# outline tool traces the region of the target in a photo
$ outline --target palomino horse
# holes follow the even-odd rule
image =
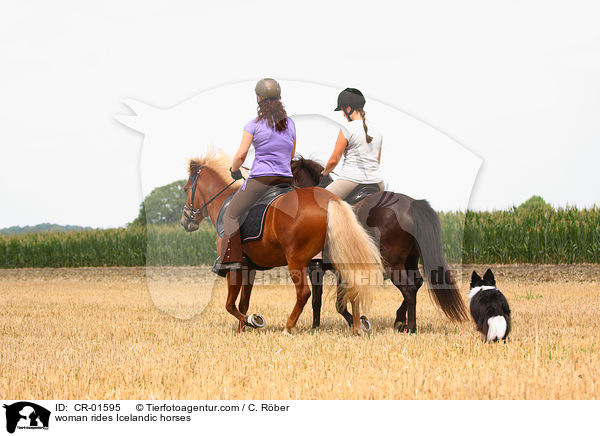
[[[386,269],[386,275],[401,292],[404,300],[397,311],[394,325],[397,330],[412,333],[416,332],[416,293],[423,283],[423,279],[419,271],[419,259],[422,259],[425,275],[436,302],[446,316],[453,320],[462,321],[467,319],[467,311],[445,259],[441,243],[441,230],[438,216],[425,200],[416,200],[405,195],[386,191],[369,195],[354,206],[354,210],[359,221],[379,244],[380,253]],[[327,184],[320,175],[323,168],[320,164],[312,160],[300,158],[292,162],[292,169],[294,176],[294,184],[299,187],[323,186]],[[323,269],[317,267],[309,273],[313,287],[313,327],[319,327],[320,321]],[[336,305],[337,310],[350,323],[351,318],[343,301],[339,299]],[[325,271],[329,267],[324,265]]]
[[[254,264],[266,268],[288,265],[292,280],[296,289],[296,303],[286,324],[284,332],[291,333],[311,293],[308,286],[306,268],[311,259],[327,244],[332,263],[341,276],[343,284],[338,290],[345,303],[350,302],[352,306],[352,329],[354,334],[363,334],[359,306],[366,307],[372,296],[370,288],[364,277],[371,277],[375,274],[381,274],[382,266],[378,250],[367,233],[358,222],[350,206],[331,193],[321,188],[315,187],[294,190],[275,199],[266,213],[262,239],[244,242],[243,251]],[[231,158],[223,154],[218,155],[213,151],[200,159],[192,159],[189,163],[189,178],[184,188],[187,193],[187,201],[181,219],[182,226],[189,232],[197,230],[202,219],[208,216],[216,224],[218,213],[228,195],[238,189],[241,183],[232,181],[229,170]],[[244,326],[263,327],[265,323],[259,315],[246,316],[255,273],[252,269],[244,278],[242,270],[227,272],[228,295],[226,305],[226,310],[239,320],[241,330]],[[241,287],[242,293],[238,310],[236,302]],[[359,276],[363,280],[355,280]]]

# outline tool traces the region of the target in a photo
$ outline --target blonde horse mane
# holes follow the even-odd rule
[[[216,150],[211,147],[207,153],[203,156],[198,158],[193,158],[189,160],[188,169],[188,174],[191,176],[196,173],[201,166],[212,169],[227,185],[232,181],[230,170],[232,159],[227,153],[220,149]],[[237,189],[242,185],[243,180],[237,180],[231,187]]]

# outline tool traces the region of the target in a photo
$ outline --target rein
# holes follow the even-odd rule
[[[186,203],[184,206],[183,214],[187,219],[191,221],[195,221],[196,215],[204,211],[210,203],[211,203],[220,195],[236,182],[236,180],[234,180],[219,192],[203,205],[196,209],[193,208],[195,195],[197,188],[197,184],[200,173],[204,166],[201,166],[198,170],[194,177],[191,189],[193,189],[190,203],[189,207]]]

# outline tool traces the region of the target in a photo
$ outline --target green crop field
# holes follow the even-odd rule
[[[440,213],[444,250],[450,262],[457,263],[598,263],[600,259],[600,208],[595,207],[590,209],[558,208],[513,209],[508,211]],[[127,266],[156,265],[200,265],[211,264],[216,257],[215,232],[210,222],[205,222],[196,233],[187,233],[177,224],[166,225],[134,226],[116,229],[36,233],[13,235],[0,235],[0,268],[38,267]]]
[[[451,262],[469,263],[598,263],[600,259],[600,209],[595,207],[590,209],[564,208],[555,209],[549,208],[485,212],[449,213],[439,213],[444,239],[444,251]]]

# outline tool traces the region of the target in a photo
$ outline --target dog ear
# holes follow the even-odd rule
[[[471,283],[470,287],[473,288],[480,285],[480,284],[482,280],[480,276],[478,275],[476,271],[473,271],[471,278]]]
[[[494,286],[496,285],[495,278],[491,269],[488,269],[484,275],[483,280],[487,285]]]

